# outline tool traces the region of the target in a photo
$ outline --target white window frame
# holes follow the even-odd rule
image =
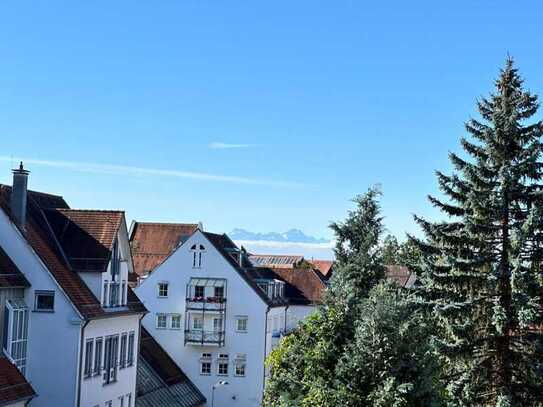
[[[229,364],[228,360],[219,360],[217,364],[217,375],[220,376],[228,376],[229,370]],[[221,373],[221,367],[222,367],[224,366],[226,367],[226,371],[225,373]]]
[[[94,349],[93,364],[93,376],[96,376],[100,374],[102,370],[102,362],[104,345],[104,341],[103,337],[99,337],[95,339]]]
[[[209,376],[212,374],[212,364],[211,360],[203,360],[201,361],[200,362],[200,375]],[[204,366],[206,366],[206,370],[204,373]]]
[[[162,282],[158,282],[157,287],[157,298],[168,298],[169,292],[169,282],[165,281],[160,281]],[[165,286],[165,290],[162,290],[162,286]],[[165,295],[164,293],[165,291]]]
[[[181,314],[171,314],[170,317],[170,329],[175,330],[180,330],[182,326],[182,318]],[[176,320],[177,318],[179,322],[178,326],[174,326],[174,320]]]
[[[87,339],[85,342],[85,357],[83,377],[86,379],[90,378],[93,374],[94,352],[94,339]]]
[[[120,345],[119,367],[119,368],[122,369],[126,368],[127,362],[128,338],[128,336],[127,332],[123,332],[122,334],[121,332]]]
[[[135,331],[131,331],[128,335],[128,342],[127,351],[126,366],[129,367],[133,366],[134,362],[134,358],[135,340]]]
[[[157,313],[156,316],[156,329],[160,330],[167,329],[168,323],[167,325],[168,319],[168,318],[167,314],[161,313]],[[164,324],[162,327],[160,324],[161,318],[164,318]]]
[[[5,304],[6,312],[4,316],[4,323],[7,328],[5,334],[3,347],[5,352],[10,360],[24,375],[26,371],[28,348],[28,335],[29,309],[21,298],[16,300],[8,300]]]
[[[222,317],[214,317],[213,320],[213,331],[215,332],[219,332],[223,331],[223,327],[224,321]],[[218,321],[219,323],[216,322]]]
[[[235,328],[236,332],[241,333],[247,333],[248,331],[248,316],[236,316],[235,318],[236,324]],[[245,328],[244,329],[240,329],[240,322],[244,322],[245,326]]]
[[[193,317],[192,320],[192,330],[197,331],[203,331],[204,326],[204,322],[203,318],[198,316],[199,317]],[[196,325],[196,321],[200,321],[201,325],[202,326],[198,327]]]

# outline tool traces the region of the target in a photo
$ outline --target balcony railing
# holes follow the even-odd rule
[[[202,345],[214,345],[223,346],[225,341],[225,331],[213,331],[191,330],[185,330],[185,344]]]
[[[212,311],[225,311],[226,307],[226,298],[222,297],[188,297],[186,300],[186,310]]]

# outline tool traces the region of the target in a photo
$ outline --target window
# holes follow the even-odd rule
[[[201,361],[200,372],[201,375],[210,375],[211,373],[211,362],[209,361]]]
[[[240,316],[236,317],[236,331],[239,332],[247,332],[248,321],[248,317],[246,316]]]
[[[93,339],[90,339],[86,341],[85,350],[85,357],[84,372],[84,376],[85,378],[89,378],[92,374],[93,353],[94,341]]]
[[[218,365],[218,370],[217,374],[223,376],[229,375],[228,374],[228,361],[227,359],[225,360],[219,360]]]
[[[126,291],[126,282],[124,279],[121,283],[120,303],[120,305],[125,305]]]
[[[213,330],[217,332],[218,331],[222,331],[223,319],[221,318],[214,318],[213,321]]]
[[[54,291],[35,291],[35,305],[34,310],[41,312],[54,312]]]
[[[196,330],[202,330],[203,328],[203,319],[200,317],[194,317],[193,322],[193,329]]]
[[[237,354],[234,361],[235,368],[234,375],[242,377],[245,376],[246,372],[246,354]]]
[[[205,287],[203,286],[198,285],[194,287],[194,292],[195,297],[199,297],[203,298],[205,295]]]
[[[235,376],[245,377],[246,364],[244,363],[236,363],[235,368]]]
[[[10,357],[11,361],[16,365],[23,374],[25,374],[27,353],[28,325],[28,308],[22,299],[11,299],[6,302],[5,309],[4,324],[3,347],[5,351]]]
[[[205,247],[202,245],[198,245],[196,244],[192,246],[190,250],[192,251],[193,255],[193,268],[201,268],[202,264],[202,254],[205,250]]]
[[[127,363],[127,367],[129,367],[133,365],[134,359],[134,348],[135,334],[133,331],[129,333],[128,340],[128,346]],[[130,402],[129,405],[130,407]]]
[[[214,287],[214,296],[217,298],[224,298],[224,286],[218,286]]]
[[[124,407],[124,395],[119,397],[120,405],[119,403],[120,407]]]
[[[120,362],[119,364],[121,369],[125,368],[126,366],[127,343],[127,333],[122,333],[121,335],[120,348]]]
[[[172,314],[171,317],[171,329],[181,329],[181,315],[179,314]]]
[[[108,401],[105,403],[105,407],[112,407],[112,401]]]
[[[127,403],[127,407],[131,407],[132,395],[133,394],[129,393],[126,396]]]
[[[120,305],[119,284],[120,283],[111,282],[109,285],[110,290],[109,301],[109,306],[111,307],[115,307]]]
[[[117,359],[119,336],[117,335],[113,336],[106,337],[105,345],[104,366],[105,371],[104,376],[104,380],[105,384],[111,383],[116,381],[117,375]]]
[[[105,280],[103,286],[103,297],[102,304],[103,306],[107,306],[108,302],[107,293],[108,295],[108,282],[109,281]]]
[[[95,342],[94,364],[94,367],[93,374],[96,375],[100,374],[101,370],[102,355],[103,339],[101,338],[97,338]]]
[[[166,329],[167,327],[167,315],[165,314],[157,314],[157,324],[156,322],[157,329]]]
[[[168,296],[168,290],[169,284],[166,282],[161,282],[159,283],[158,284],[158,297],[163,298],[169,297]]]

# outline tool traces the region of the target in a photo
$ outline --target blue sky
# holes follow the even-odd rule
[[[129,219],[164,221],[202,221],[210,231],[227,232],[236,227],[257,231],[282,231],[295,227],[315,236],[332,237],[326,225],[345,216],[350,198],[378,182],[383,186],[382,205],[388,229],[400,237],[416,230],[411,213],[436,216],[424,197],[436,190],[434,169],[448,170],[447,151],[457,150],[465,119],[474,114],[476,97],[487,94],[508,53],[514,56],[530,90],[543,95],[543,46],[541,26],[543,7],[540,2],[480,1],[433,2],[289,1],[259,2],[235,1],[48,1],[3,1],[0,6],[0,182],[10,183],[11,157],[29,159],[30,187],[64,195],[73,207],[125,209]]]

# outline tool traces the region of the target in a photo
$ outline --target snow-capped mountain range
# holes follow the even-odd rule
[[[328,243],[329,240],[306,235],[305,233],[298,229],[291,229],[283,233],[273,232],[260,233],[252,232],[239,228],[235,228],[228,236],[234,240],[241,241],[268,241],[273,242],[306,243],[318,244],[321,243]]]

